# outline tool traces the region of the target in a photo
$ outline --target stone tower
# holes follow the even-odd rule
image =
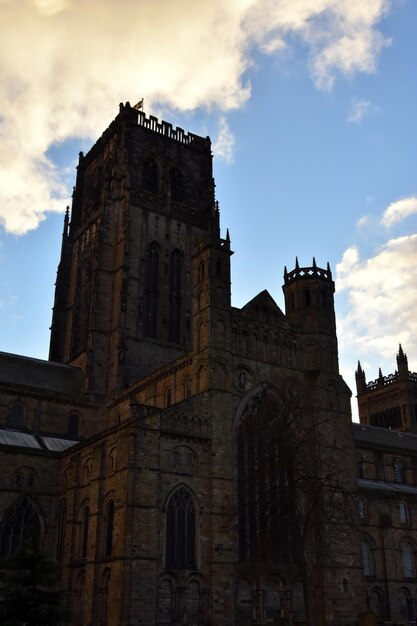
[[[193,336],[192,269],[192,253],[196,245],[211,236],[218,239],[218,211],[215,206],[210,141],[149,117],[126,103],[110,126],[86,156],[80,154],[70,220],[68,213],[65,220],[61,259],[58,270],[51,331],[50,360],[78,365],[85,371],[87,391],[98,395],[122,389],[192,347]]]
[[[365,373],[359,361],[355,372],[359,413],[360,422],[365,425],[375,426],[417,433],[417,374],[409,371],[407,357],[400,343],[396,358],[397,368],[394,373],[384,376],[380,367],[378,378],[367,383]]]

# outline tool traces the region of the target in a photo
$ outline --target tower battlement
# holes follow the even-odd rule
[[[296,265],[294,270],[288,272],[285,266],[284,273],[284,281],[286,285],[293,282],[297,280],[310,279],[318,278],[325,281],[332,282],[332,275],[329,263],[327,263],[327,268],[325,269],[318,267],[316,264],[315,258],[313,256],[313,262],[312,266],[300,267],[298,262],[298,258],[296,258]]]
[[[203,137],[186,131],[178,126],[174,128],[172,124],[163,120],[159,121],[157,117],[151,115],[147,117],[144,111],[131,107],[130,103],[126,101],[126,104],[120,103],[120,115],[133,115],[137,116],[137,122],[139,126],[153,132],[172,140],[188,146],[199,151],[211,151],[211,141],[209,137]]]

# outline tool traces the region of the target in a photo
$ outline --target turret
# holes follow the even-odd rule
[[[283,288],[285,299],[286,317],[289,322],[305,335],[304,349],[306,353],[306,369],[315,369],[319,366],[325,370],[334,372],[338,372],[337,355],[337,345],[334,303],[334,295],[335,287],[329,263],[325,269],[318,267],[315,259],[313,256],[312,266],[300,267],[298,259],[296,257],[295,269],[289,272],[285,267]]]
[[[356,386],[358,395],[362,394],[366,389],[366,379],[364,370],[363,370],[360,362],[358,359],[358,364],[357,369],[355,372]]]
[[[404,380],[408,379],[409,372],[408,365],[408,361],[407,357],[402,348],[401,344],[399,344],[399,350],[396,358],[397,362],[397,367],[399,378]]]

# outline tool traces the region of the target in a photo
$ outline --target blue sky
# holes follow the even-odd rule
[[[310,265],[313,255],[322,267],[329,261],[336,281],[336,301],[341,371],[355,394],[353,373],[358,359],[364,364],[368,379],[393,371],[399,341],[408,355],[411,369],[417,369],[417,283],[413,272],[417,261],[417,129],[415,118],[417,99],[417,3],[411,0],[199,0],[169,0],[86,3],[79,0],[0,0],[0,51],[2,111],[0,117],[0,350],[47,358],[54,283],[65,207],[70,201],[79,149],[87,150],[116,115],[119,102],[145,100],[144,110],[187,130],[212,137],[217,197],[220,203],[223,232],[229,227],[232,241],[232,295],[234,306],[240,306],[266,287],[281,307],[283,266],[293,267],[297,255],[301,265]]]

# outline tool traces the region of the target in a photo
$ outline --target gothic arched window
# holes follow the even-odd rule
[[[167,506],[166,521],[166,567],[194,567],[195,563],[195,510],[193,500],[190,493],[184,488],[178,488],[171,497]]]
[[[408,508],[406,503],[405,502],[401,501],[399,507],[399,511],[400,523],[403,524],[407,524],[408,522]]]
[[[18,499],[6,513],[3,522],[2,529],[0,555],[3,559],[11,556],[20,549],[34,546],[38,547],[41,539],[41,522],[40,517],[34,505],[28,497],[23,497]]]
[[[109,557],[112,555],[113,541],[114,514],[115,508],[114,500],[110,500],[107,505],[105,513],[104,526],[104,551],[103,549],[104,556]]]
[[[182,254],[177,248],[171,253],[170,260],[169,291],[169,320],[168,335],[169,341],[180,342],[181,338],[181,298],[182,276]]]
[[[170,171],[170,183],[171,199],[175,202],[183,203],[185,196],[185,189],[184,176],[182,172],[177,168],[172,168]]]
[[[146,270],[145,293],[146,308],[145,329],[145,335],[156,338],[157,332],[157,315],[158,293],[159,256],[159,249],[157,244],[153,241],[147,250],[146,257]]]
[[[149,158],[144,162],[143,169],[143,188],[147,191],[153,193],[157,193],[159,190],[159,170],[157,164],[153,158]]]
[[[6,424],[7,427],[20,429],[24,427],[24,408],[22,404],[18,403],[14,403],[10,408],[9,413],[7,417]]]

